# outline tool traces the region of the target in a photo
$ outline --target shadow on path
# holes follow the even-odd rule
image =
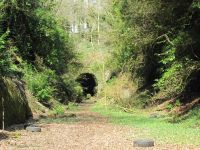
[[[5,140],[5,139],[9,138],[8,134],[2,131],[0,131],[0,142],[1,140]]]

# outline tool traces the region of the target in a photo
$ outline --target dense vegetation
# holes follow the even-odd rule
[[[197,0],[174,0],[170,1],[162,0],[156,0],[152,1],[146,0],[141,1],[135,0],[134,1],[128,0],[113,0],[112,13],[114,17],[107,17],[107,21],[111,24],[114,29],[113,31],[112,42],[116,45],[116,49],[113,53],[113,58],[115,58],[115,63],[112,67],[125,73],[130,71],[131,77],[136,83],[138,87],[138,93],[147,99],[142,101],[144,107],[148,104],[164,102],[162,101],[173,98],[174,102],[182,104],[193,101],[194,98],[199,96],[200,87],[199,86],[200,81],[199,60],[200,56],[199,49],[200,43],[199,39],[200,33],[200,14],[199,16],[200,8],[200,2]]]
[[[0,77],[12,79],[23,80],[27,90],[31,92],[33,96],[46,106],[51,107],[53,99],[63,103],[74,101],[80,102],[82,98],[82,90],[76,81],[78,74],[89,72],[95,74],[99,82],[100,95],[111,103],[113,102],[129,108],[136,106],[145,107],[154,104],[159,104],[168,100],[172,100],[165,107],[171,111],[174,107],[189,106],[184,108],[184,112],[199,104],[200,82],[200,54],[199,50],[200,44],[200,4],[199,0],[174,0],[170,1],[164,0],[115,0],[109,1],[105,0],[92,2],[67,0],[59,3],[55,0],[40,0],[36,1],[28,0],[2,0],[0,6]],[[77,57],[78,52],[84,68],[80,69],[81,66]],[[76,43],[74,47],[72,40]],[[69,34],[70,27],[72,34]]]
[[[69,68],[77,68],[76,61],[76,55],[73,50],[73,46],[68,31],[64,29],[62,22],[54,15],[56,6],[54,1],[48,1],[40,0],[36,1],[28,0],[15,0],[17,1],[10,0],[0,1],[0,75],[5,77],[23,79],[26,83],[28,88],[31,92],[39,101],[48,106],[51,99],[55,99],[63,103],[68,103],[68,101],[72,101],[81,98],[81,91],[73,77],[73,71]]]

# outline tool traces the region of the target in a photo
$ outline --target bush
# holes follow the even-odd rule
[[[33,1],[29,0],[15,1],[8,0],[0,3],[0,8],[1,12],[0,19],[0,29],[2,29],[2,33],[5,33],[8,28],[10,30],[9,39],[11,39],[18,50],[18,54],[25,60],[29,63],[35,62],[36,56],[41,57],[45,65],[52,69],[56,71],[56,73],[61,74],[65,72],[68,66],[71,61],[75,57],[69,34],[64,28],[58,20],[53,13],[54,13],[53,1],[45,2],[42,0]]]
[[[72,75],[68,74],[63,75],[62,77],[58,75],[53,71],[50,69],[44,68],[43,67],[41,71],[36,70],[32,65],[28,65],[27,63],[23,63],[22,68],[24,69],[20,70],[24,73],[24,78],[26,82],[28,87],[33,94],[40,102],[44,103],[48,103],[50,99],[55,99],[60,102],[66,104],[71,101],[72,102],[74,101],[81,102],[83,97],[82,94],[83,94],[81,86],[77,83]]]
[[[6,76],[5,75],[9,73],[10,73],[11,69],[11,52],[9,50],[7,45],[8,45],[7,37],[8,37],[9,32],[7,32],[1,35],[0,33],[0,75]]]
[[[83,90],[79,83],[75,81],[75,77],[74,79],[75,76],[72,76],[68,74],[69,75],[64,75],[63,78],[64,83],[67,91],[68,91],[68,101],[75,102],[81,102],[83,99]],[[66,103],[65,101],[64,103]]]
[[[184,73],[182,64],[179,64],[175,63],[163,73],[162,77],[158,79],[154,85],[154,88],[159,90],[162,91],[164,97],[171,97],[175,96],[179,94],[183,91],[184,87],[184,85],[185,81],[183,77],[184,77]]]
[[[49,1],[39,0],[35,1],[29,0],[8,0],[4,1],[0,1],[0,76],[10,76],[13,78],[23,78],[27,84],[27,86],[32,93],[38,100],[44,104],[49,104],[51,99],[55,99],[61,102],[68,102],[80,97],[80,90],[73,79],[64,80],[61,75],[68,74],[70,66],[72,66],[73,62],[77,62],[70,36],[68,30],[65,29],[60,22],[58,16],[54,16],[55,9],[54,7],[55,1]]]
[[[162,0],[148,1],[150,0],[138,1],[116,0],[113,3],[113,8],[112,12],[115,17],[108,20],[114,29],[115,39],[113,40],[116,47],[112,58],[110,62],[111,65],[117,68],[122,72],[132,72],[132,78],[139,86],[139,92],[141,92],[137,98],[137,99],[141,99],[140,103],[150,103],[152,99],[150,95],[155,94],[154,99],[158,98],[160,100],[165,100],[174,97],[181,97],[182,100],[199,95],[199,81],[200,49],[199,51],[200,43],[200,26],[199,19],[200,5],[199,1],[194,0],[184,0],[180,1],[176,0],[170,1]],[[113,59],[117,59],[113,65]],[[189,100],[185,100],[185,102],[189,102]]]
[[[180,32],[171,42],[173,43],[169,45],[167,43],[163,48],[161,53],[157,54],[159,58],[161,67],[159,69],[160,74],[159,78],[155,80],[154,89],[160,91],[160,92],[163,98],[168,98],[175,97],[179,95],[183,92],[185,91],[187,83],[190,81],[191,75],[195,70],[197,71],[199,67],[199,63],[194,58],[189,45],[193,45],[193,41],[189,35],[185,32]]]
[[[54,115],[64,115],[65,111],[65,107],[63,105],[59,104],[60,105],[56,105],[53,109],[51,113]]]
[[[28,88],[29,88],[35,97],[37,97],[40,102],[47,102],[53,97],[53,93],[55,90],[55,89],[52,84],[52,81],[55,80],[55,74],[52,70],[48,69],[46,69],[42,72],[39,72],[36,70],[30,65],[24,64],[24,69],[23,71],[25,76],[24,77],[27,83]]]
[[[136,85],[132,83],[129,75],[124,75],[126,74],[119,76],[118,78],[114,78],[107,83],[100,96],[102,96],[105,101],[106,104],[115,104],[119,105],[123,107],[127,107],[129,108],[133,106],[132,103],[133,105],[132,95],[135,94],[137,87]]]

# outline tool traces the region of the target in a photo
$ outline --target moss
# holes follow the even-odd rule
[[[7,78],[0,78],[0,101],[1,99],[0,108],[0,122],[2,122],[2,97],[4,100],[5,120],[5,126],[7,126],[18,123],[22,123],[31,115],[30,111],[31,112],[28,106],[28,103],[26,97],[24,88],[23,83],[15,79]],[[1,124],[0,126],[2,126]]]

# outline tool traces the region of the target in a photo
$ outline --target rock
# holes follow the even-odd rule
[[[26,130],[32,132],[41,132],[41,128],[34,125],[32,125],[27,127],[26,126]]]
[[[5,114],[4,119],[5,117],[4,123],[5,121],[5,127],[8,127],[15,124],[21,124],[25,122],[28,118],[32,116],[32,113],[30,107],[29,107],[25,91],[25,88],[22,82],[23,81],[17,80],[19,79],[6,78],[0,77],[0,102],[3,98],[4,100],[4,106]],[[3,108],[1,104],[0,106],[0,112],[1,112],[2,112]],[[19,125],[18,127],[14,127],[14,129],[17,128],[15,129],[21,128]],[[0,122],[2,122],[2,117],[0,116]],[[1,123],[0,125],[0,129],[2,127]],[[3,114],[1,113],[0,113],[0,115]]]
[[[138,140],[135,140],[133,143],[134,147],[153,147],[154,145],[154,141],[150,139],[142,139]]]

